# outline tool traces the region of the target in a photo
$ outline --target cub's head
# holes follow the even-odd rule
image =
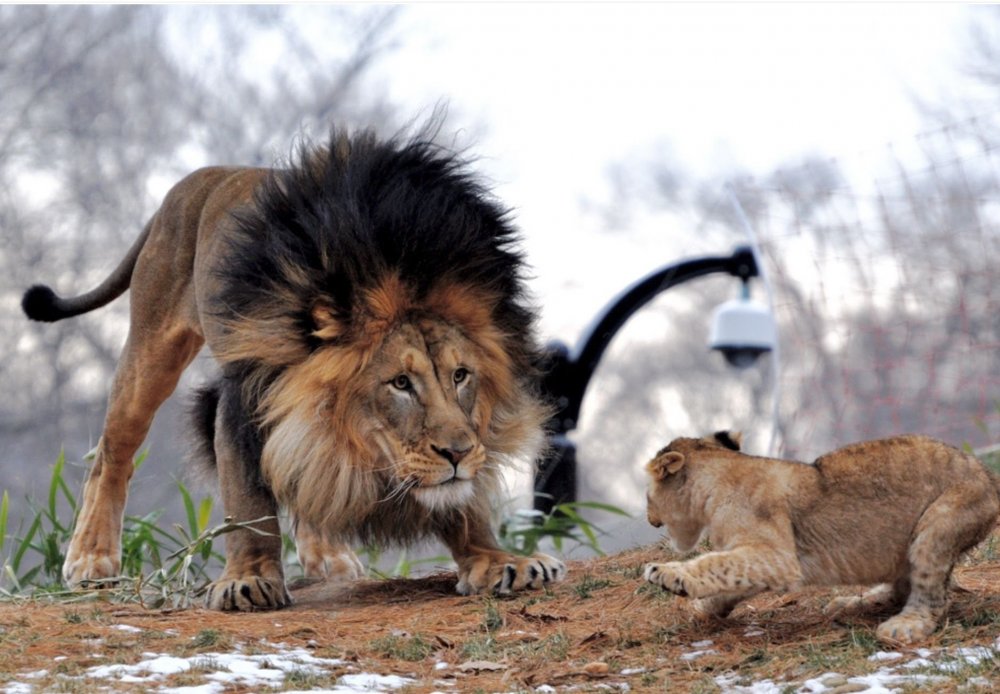
[[[677,551],[686,552],[696,546],[701,539],[708,521],[701,512],[706,482],[710,483],[711,470],[702,467],[700,457],[713,449],[718,450],[739,451],[742,436],[737,432],[721,431],[701,439],[678,438],[662,449],[646,465],[649,482],[647,493],[647,520],[654,527],[664,527],[668,537]]]

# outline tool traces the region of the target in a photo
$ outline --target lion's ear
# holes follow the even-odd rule
[[[715,442],[724,447],[736,451],[740,451],[742,444],[742,434],[738,431],[718,431],[713,436]]]
[[[318,301],[313,307],[310,313],[315,328],[312,335],[322,340],[334,340],[343,335],[345,331],[345,327],[343,323],[337,316],[332,306],[323,301]]]
[[[662,481],[671,474],[675,474],[681,470],[685,462],[685,458],[682,453],[675,451],[667,451],[657,456],[647,464],[646,468],[649,473],[655,480]]]

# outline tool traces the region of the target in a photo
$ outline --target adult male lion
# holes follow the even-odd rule
[[[112,386],[106,420],[62,572],[68,585],[115,577],[120,572],[120,536],[133,455],[143,441],[157,408],[174,389],[181,373],[205,343],[221,366],[221,379],[201,392],[196,410],[202,450],[217,469],[226,515],[239,522],[270,518],[257,526],[265,535],[242,529],[227,536],[225,570],[209,589],[205,603],[214,609],[272,609],[289,603],[280,560],[278,505],[294,514],[299,555],[308,573],[358,573],[358,561],[343,543],[349,539],[402,542],[435,535],[449,547],[458,566],[458,591],[467,594],[489,589],[506,592],[562,579],[564,564],[544,554],[518,558],[500,550],[490,528],[490,507],[504,462],[538,454],[546,412],[535,393],[533,315],[526,305],[516,238],[505,214],[453,156],[422,140],[380,142],[370,133],[334,131],[327,147],[303,152],[288,169],[212,167],[196,171],[174,187],[122,262],[97,289],[68,300],[39,285],[26,292],[22,306],[29,317],[50,322],[99,308],[131,288],[131,328]]]
[[[818,458],[813,464],[749,456],[739,452],[740,435],[721,432],[707,438],[676,438],[649,463],[648,522],[657,527],[664,526],[677,550],[687,552],[705,537],[715,550],[688,561],[646,564],[645,579],[676,594],[696,598],[698,611],[724,617],[741,601],[766,590],[792,590],[805,585],[876,584],[862,595],[833,600],[828,610],[895,604],[902,606],[901,612],[878,625],[876,636],[885,642],[913,644],[935,631],[946,609],[949,578],[956,560],[990,533],[1000,512],[1000,479],[973,456],[926,436],[901,436],[849,445]]]

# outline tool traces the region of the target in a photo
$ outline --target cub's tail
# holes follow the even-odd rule
[[[84,294],[75,297],[65,298],[58,296],[50,287],[43,285],[35,285],[27,290],[22,299],[22,309],[29,318],[37,321],[52,322],[82,314],[101,307],[116,299],[129,288],[132,274],[139,255],[147,240],[152,226],[150,222],[119,264],[107,278],[96,288]]]

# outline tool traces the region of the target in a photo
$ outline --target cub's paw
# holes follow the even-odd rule
[[[689,578],[681,562],[669,562],[667,563],[651,563],[646,565],[644,569],[644,576],[645,580],[679,596],[685,597],[689,596]]]
[[[876,637],[879,641],[891,645],[910,645],[925,640],[937,629],[937,622],[928,616],[917,613],[904,613],[895,616],[880,624],[876,630]]]
[[[723,618],[727,617],[741,600],[739,597],[723,596],[714,596],[694,600],[692,604],[692,608],[695,613],[703,616],[710,617]]]
[[[210,609],[225,611],[253,611],[277,609],[291,604],[291,598],[286,589],[283,578],[268,578],[250,575],[234,579],[221,579],[209,585],[206,593],[205,606]]]
[[[830,600],[823,609],[824,615],[834,615],[846,612],[854,612],[865,610],[883,608],[894,604],[894,593],[890,585],[880,585],[866,591],[860,595],[846,596],[837,597]]]
[[[566,568],[563,562],[546,554],[538,553],[527,557],[523,557],[500,552],[495,552],[477,556],[465,571],[460,568],[457,592],[463,595],[469,595],[488,590],[501,595],[528,588],[537,590],[547,584],[561,581],[565,578]]]

